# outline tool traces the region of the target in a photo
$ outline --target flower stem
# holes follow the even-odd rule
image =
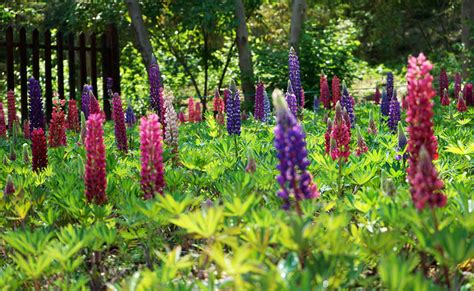
[[[338,195],[341,196],[343,195],[343,191],[342,176],[342,169],[343,163],[342,158],[339,158],[338,164],[339,168],[338,177]]]
[[[444,263],[442,267],[445,278],[446,284],[448,288],[448,290],[451,290],[451,285],[450,283],[449,272],[448,268]],[[435,233],[439,232],[439,224],[434,207],[431,207],[431,212],[435,228]],[[443,256],[444,258],[444,251],[440,244],[439,246],[438,244],[437,248],[442,258]]]
[[[238,149],[237,136],[235,134],[232,136],[234,136],[235,152],[236,158],[238,161]]]

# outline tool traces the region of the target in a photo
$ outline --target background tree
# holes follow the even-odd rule
[[[130,18],[131,18],[132,26],[134,29],[137,47],[141,54],[143,60],[144,66],[148,68],[152,60],[153,50],[147,29],[144,23],[141,11],[140,6],[137,0],[126,0],[128,11]]]

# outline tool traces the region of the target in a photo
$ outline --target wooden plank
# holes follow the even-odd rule
[[[102,76],[103,98],[103,107],[106,114],[107,121],[111,118],[110,109],[110,104],[108,96],[107,87],[107,78],[111,76],[110,71],[110,65],[109,63],[110,57],[108,42],[108,35],[109,34],[105,33],[101,35],[101,46],[102,72]]]
[[[37,80],[39,81],[40,74],[39,71],[39,33],[38,29],[34,29],[32,35],[32,41],[33,49],[32,53],[33,63],[32,62],[33,68],[33,77]]]
[[[46,110],[46,119],[48,123],[51,118],[52,108],[52,99],[53,95],[52,88],[52,73],[51,50],[51,33],[49,29],[44,32],[44,43],[45,47],[44,51],[45,71],[45,88]]]
[[[7,52],[6,56],[7,72],[7,86],[8,90],[14,90],[14,49],[13,32],[13,28],[10,24],[7,28],[6,33],[6,40]]]
[[[76,99],[75,92],[75,63],[74,42],[74,34],[70,33],[68,36],[68,56],[69,76],[69,91],[70,99]]]
[[[93,87],[93,91],[95,96],[98,96],[97,79],[97,55],[96,36],[94,32],[91,36],[90,41],[90,49],[91,47],[90,54],[90,58],[91,78],[91,84]]]
[[[80,72],[80,88],[82,88],[86,83],[87,85],[87,67],[86,54],[85,45],[86,41],[85,34],[83,31],[79,36],[79,45],[80,49],[79,52]]]
[[[117,29],[115,25],[111,25],[111,44],[112,66],[112,77],[114,81],[113,84],[113,91],[118,93],[121,94],[120,77],[120,49],[118,33]]]
[[[27,61],[28,63],[27,50],[26,30],[23,26],[20,30],[20,38],[19,42],[20,58],[20,73],[21,95],[21,113],[22,123],[28,119],[29,112],[28,109],[28,90],[27,79],[28,81],[27,74]]]
[[[62,32],[58,31],[56,35],[56,40],[57,46],[56,44],[57,52],[57,72],[58,90],[59,98],[64,99],[65,99],[64,92],[64,66],[63,62],[64,58],[63,45],[63,36]]]

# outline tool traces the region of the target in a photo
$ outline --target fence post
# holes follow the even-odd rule
[[[20,73],[21,95],[21,113],[22,123],[28,119],[29,112],[28,111],[28,102],[27,67],[27,60],[28,62],[27,52],[26,29],[23,26],[20,30],[19,48],[20,52]]]
[[[46,109],[46,119],[48,123],[51,119],[52,109],[52,94],[53,96],[52,87],[52,70],[51,65],[52,67],[51,58],[51,33],[49,29],[44,32],[44,47],[45,69],[45,87]]]
[[[34,29],[33,31],[32,38],[32,44],[33,52],[32,50],[33,64],[33,76],[39,83],[39,76],[40,78],[39,69],[39,33],[38,29]]]
[[[118,32],[116,26],[112,24],[111,27],[111,41],[112,69],[112,77],[114,80],[114,84],[113,91],[118,93],[121,94],[120,77],[120,49],[118,36]]]
[[[6,33],[6,37],[7,55],[6,53],[7,59],[6,61],[7,65],[7,84],[8,90],[14,90],[14,51],[13,28],[10,24],[7,28]]]
[[[98,96],[97,79],[97,55],[96,36],[93,32],[90,38],[90,55],[91,75],[91,84],[93,87],[93,91],[95,96]]]
[[[58,31],[56,35],[57,53],[57,72],[58,88],[58,92],[59,96],[61,99],[65,99],[64,92],[64,68],[63,61],[64,57],[63,52],[63,36],[62,32]]]
[[[87,85],[87,69],[86,54],[86,50],[85,45],[86,47],[86,41],[84,32],[81,32],[79,36],[79,53],[80,73],[80,88],[82,88],[86,83]]]
[[[68,56],[69,76],[69,89],[70,99],[76,99],[75,92],[75,72],[74,43],[74,37],[73,33],[69,33],[68,38]]]
[[[102,34],[101,39],[101,54],[102,64],[103,98],[103,107],[106,114],[107,121],[108,120],[110,120],[111,116],[110,104],[108,96],[107,87],[107,77],[111,77],[110,70],[110,66],[109,62],[110,58],[110,53],[108,47],[108,35],[107,31]]]

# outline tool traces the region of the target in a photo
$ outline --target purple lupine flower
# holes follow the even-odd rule
[[[118,149],[126,153],[128,150],[125,122],[121,99],[118,93],[115,93],[113,97],[113,103],[114,125],[114,130],[116,142]]]
[[[29,102],[30,110],[29,114],[30,118],[30,129],[31,133],[34,129],[45,129],[45,119],[43,109],[42,97],[40,85],[38,81],[33,77],[29,79],[29,95],[30,99]]]
[[[303,89],[302,88],[300,77],[300,67],[298,57],[293,47],[290,48],[289,57],[289,78],[291,82],[293,89],[294,94],[297,94],[296,98],[297,100],[297,105],[302,107],[303,106],[302,102],[301,93]]]
[[[240,135],[241,131],[241,125],[240,102],[240,98],[239,93],[234,81],[232,80],[229,87],[229,95],[227,101],[226,107],[227,119],[227,130],[230,135]]]
[[[381,102],[380,104],[381,114],[388,117],[389,113],[390,100],[389,98],[386,90],[384,89],[383,88]]]
[[[284,200],[283,209],[289,209],[290,205],[290,196],[295,197],[297,210],[299,200],[316,198],[320,196],[316,184],[312,182],[312,177],[307,168],[310,163],[307,157],[305,134],[301,125],[297,121],[296,117],[290,111],[287,104],[284,99],[281,91],[276,89],[273,94],[273,100],[277,116],[277,124],[274,131],[275,135],[274,143],[279,161],[277,168],[280,173],[276,178],[280,188],[277,195]]]
[[[265,88],[263,82],[259,81],[257,84],[256,89],[255,101],[254,112],[254,119],[256,120],[263,121],[264,117],[264,94]]]
[[[163,87],[160,70],[155,57],[153,57],[152,61],[149,68],[148,75],[149,73],[150,93],[150,103],[151,107],[157,114],[161,123],[162,123],[164,127],[164,121],[163,98]]]
[[[342,87],[341,106],[347,111],[349,118],[351,126],[351,128],[355,128],[355,119],[354,106],[354,102],[352,97],[349,93],[346,85],[344,81]]]
[[[389,114],[388,125],[393,134],[394,133],[395,133],[397,129],[398,124],[401,119],[400,106],[400,104],[397,98],[396,91],[394,91],[392,99],[390,101],[389,110]]]
[[[391,100],[393,94],[394,84],[394,79],[392,71],[387,73],[386,84],[386,92],[388,96],[389,100]]]
[[[267,94],[266,90],[264,90],[264,119],[261,121],[269,123],[271,120],[271,109],[268,95]]]
[[[134,113],[133,109],[129,103],[128,105],[125,114],[125,121],[128,127],[132,127],[137,121],[137,119]]]
[[[90,94],[89,92],[93,89],[91,85],[89,85],[85,84],[83,88],[81,105],[81,109],[85,116],[86,120],[87,120],[90,113]]]
[[[291,113],[296,117],[297,115],[297,108],[298,110],[297,104],[297,100],[292,87],[291,82],[292,81],[288,81],[288,85],[286,94],[285,95],[285,99],[288,105],[288,107]]]

